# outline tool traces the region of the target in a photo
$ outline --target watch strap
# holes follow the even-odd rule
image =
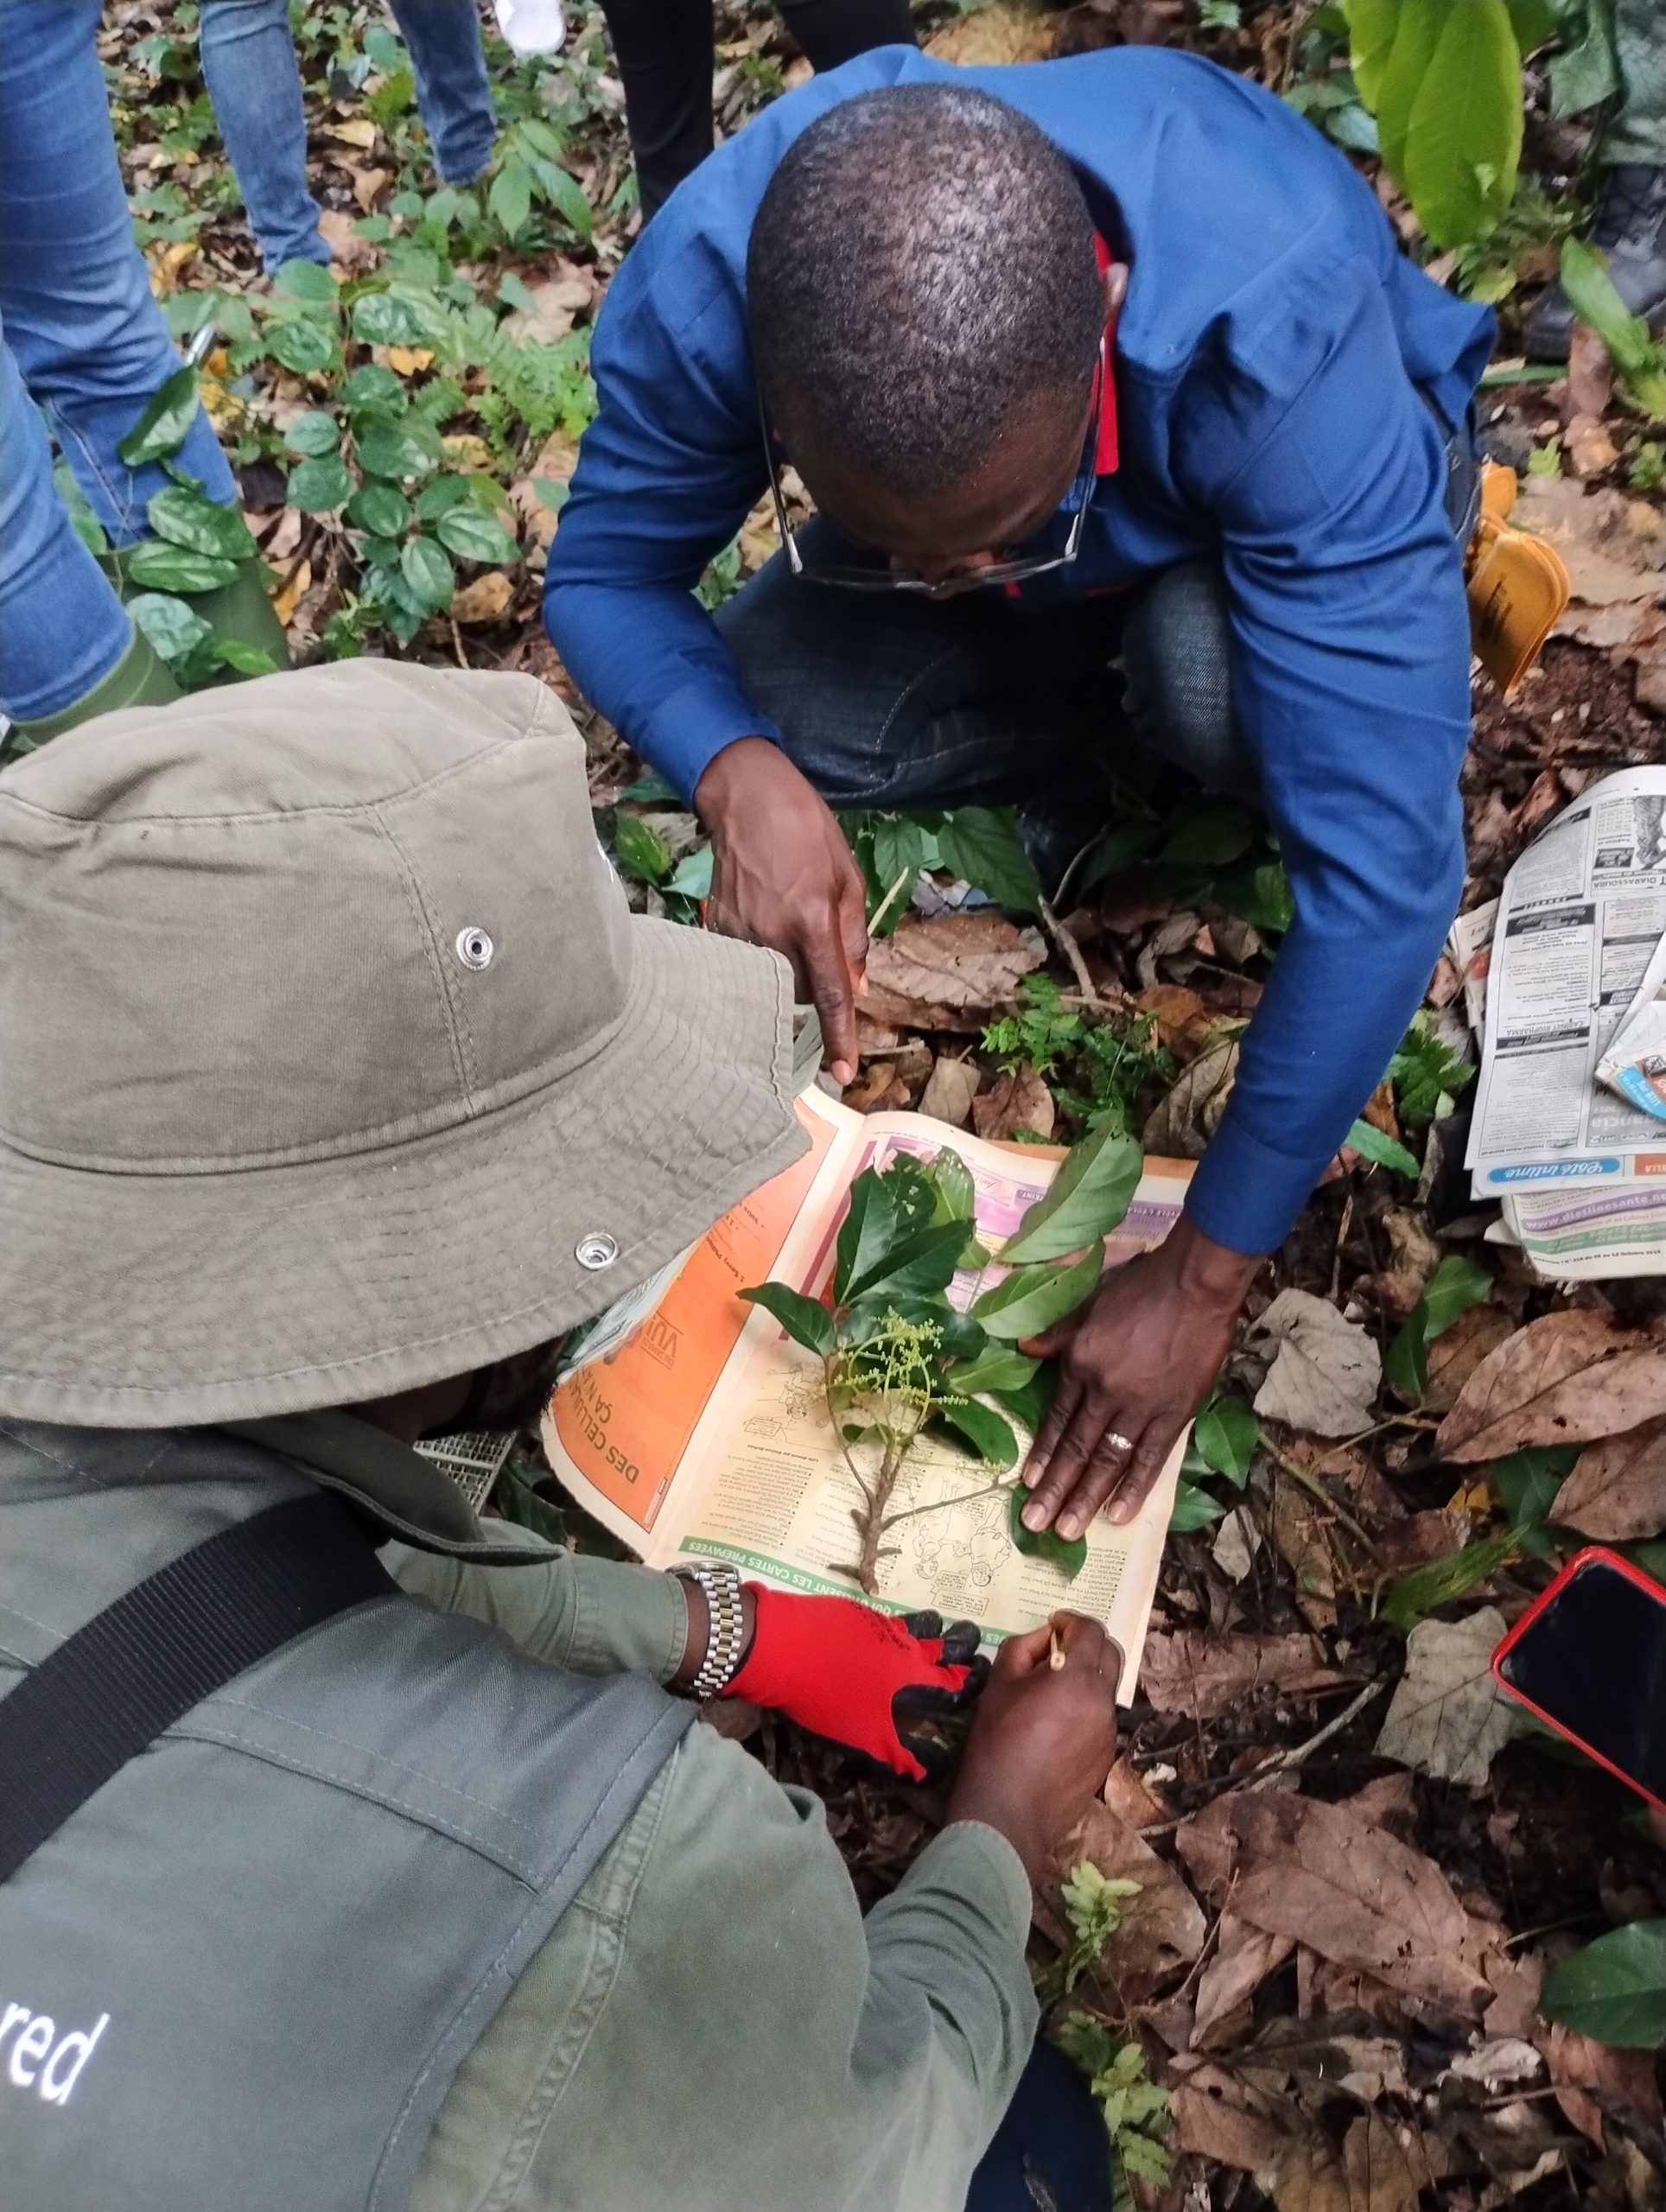
[[[690,1685],[690,1694],[704,1702],[724,1691],[740,1669],[745,1639],[745,1618],[741,1578],[736,1569],[729,1564],[702,1560],[674,1570],[678,1578],[697,1582],[707,1599],[708,1639],[705,1657]]]

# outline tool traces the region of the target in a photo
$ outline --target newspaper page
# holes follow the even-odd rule
[[[1555,1281],[1666,1273],[1666,1173],[1655,1179],[1637,1178],[1599,1185],[1553,1185],[1505,1198],[1502,1230],[1488,1232],[1490,1241],[1518,1243],[1539,1274]]]
[[[818,1363],[735,1292],[773,1275],[820,1296],[831,1274],[837,1228],[851,1180],[903,1148],[927,1154],[951,1144],[974,1173],[979,1239],[994,1252],[1052,1179],[1063,1150],[995,1145],[916,1114],[861,1116],[815,1090],[798,1102],[812,1150],[720,1223],[699,1246],[658,1308],[626,1346],[572,1376],[556,1392],[544,1427],[550,1464],[582,1503],[652,1565],[668,1566],[686,1554],[730,1560],[748,1575],[802,1592],[852,1594],[858,1495],[826,1410]],[[1185,1440],[1181,1440],[1137,1521],[1122,1529],[1095,1520],[1086,1563],[1076,1578],[1014,1550],[1005,1532],[1009,1500],[986,1464],[928,1437],[914,1446],[890,1510],[908,1515],[888,1533],[875,1602],[894,1611],[933,1609],[976,1619],[992,1640],[1038,1625],[1062,1604],[1097,1615],[1123,1649],[1126,1662],[1120,1697],[1130,1700]],[[1126,1218],[1108,1247],[1113,1262],[1160,1241],[1180,1213],[1192,1163],[1150,1160]],[[998,1263],[978,1278],[963,1274],[949,1294],[962,1306],[997,1276]]]
[[[1657,1120],[1666,1120],[1666,937],[1662,937],[1637,994],[1599,1066],[1599,1077],[1613,1090]]]
[[[1553,1183],[1561,1187],[1666,1174],[1666,1141],[1652,1116],[1597,1084],[1596,1071],[1666,930],[1666,767],[1623,771],[1593,786],[1551,822],[1518,860],[1505,882],[1490,959],[1485,1042],[1467,1162],[1476,1198],[1498,1198]]]
[[[1447,948],[1461,978],[1466,1018],[1478,1039],[1485,1029],[1487,986],[1492,943],[1500,901],[1494,898],[1456,917],[1448,933]]]

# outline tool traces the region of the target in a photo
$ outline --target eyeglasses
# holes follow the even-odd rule
[[[928,596],[948,596],[971,587],[988,587],[1037,577],[1072,563],[1079,553],[1095,484],[1104,391],[1110,373],[1103,340],[1096,373],[1092,409],[1082,460],[1072,489],[1073,510],[1062,550],[1021,555],[959,573],[937,582],[877,566],[834,563],[806,563],[789,521],[780,489],[761,389],[759,394],[760,421],[773,499],[787,567],[793,578],[860,591],[916,593]]]

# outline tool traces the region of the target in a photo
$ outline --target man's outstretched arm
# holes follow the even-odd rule
[[[1260,765],[1269,815],[1280,837],[1297,910],[1247,1034],[1231,1101],[1192,1182],[1183,1222],[1164,1246],[1115,1273],[1079,1318],[1027,1348],[1063,1354],[1061,1387],[1028,1465],[1031,1525],[1079,1528],[1109,1499],[1113,1518],[1131,1516],[1217,1373],[1259,1257],[1281,1242],[1383,1072],[1424,991],[1463,886],[1464,853],[1458,776],[1469,730],[1469,645],[1459,550],[1444,516],[1442,442],[1426,407],[1407,381],[1377,274],[1364,263],[1322,276],[1333,298],[1313,319],[1303,375],[1262,391],[1228,386],[1192,410],[1186,462],[1194,493],[1218,518],[1231,609],[1234,709]],[[1353,293],[1351,314],[1338,315],[1334,292]]]

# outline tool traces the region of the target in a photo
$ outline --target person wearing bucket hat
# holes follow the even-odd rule
[[[812,1798],[784,1790],[665,1688],[751,1694],[910,1774],[924,1765],[914,1715],[965,1705],[982,1681],[963,1632],[815,1599],[566,1554],[474,1511],[416,1441],[461,1422],[518,1422],[543,1394],[553,1343],[669,1260],[804,1144],[791,1101],[791,982],[778,955],[633,916],[592,831],[582,743],[556,698],[535,681],[362,661],[102,717],[0,775],[0,2107],[7,2212],[469,2207],[702,2208],[1023,2206],[1039,2174],[1064,2212],[1109,2208],[1107,2139],[1082,2085],[1032,2044],[1037,2017],[1024,1959],[1033,1880],[1052,1866],[1112,1758],[1116,1656],[1096,1623],[1059,1615],[1065,1665],[1048,1664],[1048,1631],[1004,1644],[978,1703],[938,1836],[866,1922]]]

